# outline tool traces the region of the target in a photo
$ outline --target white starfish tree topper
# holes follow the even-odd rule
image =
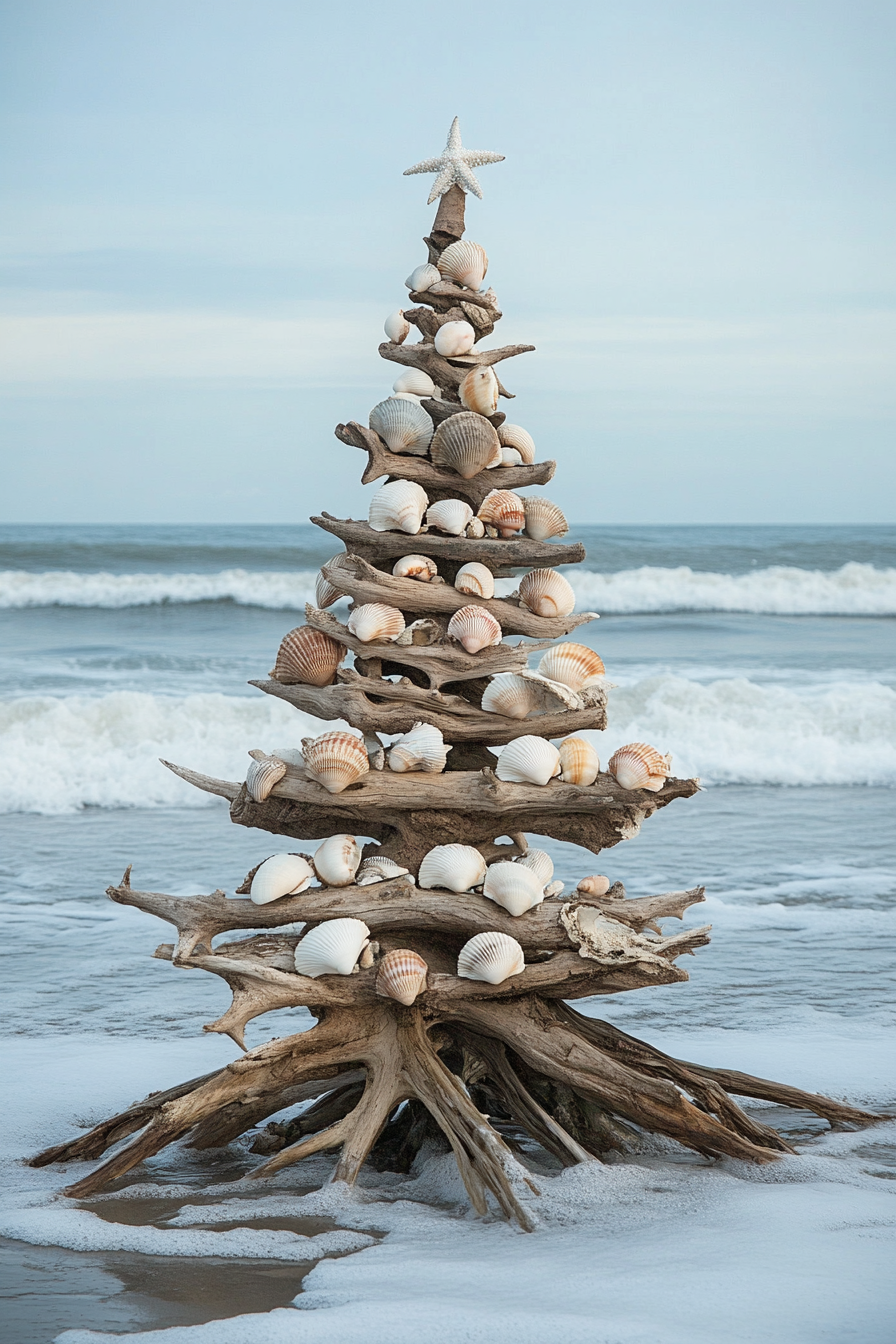
[[[454,117],[444,151],[439,157],[424,160],[405,170],[404,175],[436,172],[437,176],[428,199],[428,204],[433,203],[437,197],[443,196],[453,185],[457,185],[465,192],[470,192],[481,199],[483,194],[472,168],[502,161],[506,156],[492,152],[465,149],[462,144],[458,118]]]

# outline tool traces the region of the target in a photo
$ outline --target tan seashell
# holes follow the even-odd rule
[[[259,753],[251,762],[246,775],[246,788],[253,800],[260,803],[266,800],[275,786],[284,778],[287,772],[287,764],[278,758]]]
[[[408,885],[415,885],[414,878],[410,875],[409,870],[401,866],[395,861],[385,856],[373,856],[362,861],[356,879],[357,885],[362,886],[372,885],[384,881],[396,880],[401,877],[408,878]]]
[[[582,738],[569,737],[561,741],[559,748],[561,768],[560,778],[564,782],[584,786],[590,786],[595,782],[600,770],[600,764],[597,752],[591,743]]]
[[[473,516],[473,510],[466,502],[458,499],[438,500],[429,507],[426,514],[427,526],[454,535],[461,535]]]
[[[379,965],[375,984],[376,992],[380,996],[390,998],[406,1006],[411,1006],[419,994],[425,989],[428,970],[427,963],[414,951],[407,949],[396,949],[385,954]]]
[[[463,405],[470,411],[485,416],[493,415],[497,411],[499,396],[499,383],[492,367],[485,365],[472,368],[465,376],[458,387],[458,394]],[[500,448],[500,441],[496,439]]]
[[[559,643],[545,653],[539,662],[538,671],[540,675],[565,685],[578,692],[588,686],[599,683],[605,677],[605,667],[598,654],[586,646],[575,643]]]
[[[534,870],[510,861],[502,861],[492,864],[488,869],[483,888],[483,895],[505,909],[511,916],[518,917],[544,900],[543,884]]]
[[[544,617],[562,617],[571,613],[575,606],[575,594],[569,582],[557,571],[550,569],[537,569],[530,572],[524,576],[519,585],[519,595],[522,602],[534,613]]]
[[[446,358],[457,357],[469,353],[475,343],[476,333],[472,325],[466,321],[450,321],[439,327],[435,335],[434,342],[436,352]]]
[[[394,563],[392,572],[394,576],[412,579],[423,582],[428,582],[437,575],[437,567],[434,561],[426,556],[413,554],[402,557]]]
[[[471,479],[491,464],[500,462],[501,447],[494,427],[482,416],[470,411],[452,414],[439,425],[432,439],[431,450],[432,460],[437,466],[454,471],[464,479]]]
[[[478,562],[469,562],[461,567],[456,574],[454,584],[455,590],[487,599],[494,598],[495,590],[494,575],[488,567]]]
[[[402,372],[393,384],[393,393],[398,394],[408,394],[420,397],[433,397],[437,390],[433,380],[422,369],[408,368]]]
[[[369,941],[369,929],[362,921],[351,918],[341,918],[322,922],[304,935],[295,950],[295,967],[298,974],[314,978],[326,974],[350,975],[354,970],[364,949]]]
[[[355,607],[348,617],[348,629],[360,640],[365,643],[394,641],[406,626],[401,612],[395,608],[379,603],[368,603]]]
[[[441,281],[441,274],[435,266],[428,263],[424,263],[415,268],[405,282],[406,287],[413,293],[422,293]]]
[[[399,309],[389,315],[384,324],[384,332],[389,341],[396,344],[402,344],[410,333],[411,327],[404,315],[403,311]]]
[[[325,609],[330,606],[344,594],[320,572],[317,577],[315,592],[316,605],[320,609]],[[340,552],[329,560],[326,567],[342,568],[348,557],[346,552]]]
[[[434,433],[433,420],[417,401],[404,396],[392,396],[377,404],[370,412],[369,425],[383,440],[391,451],[400,454],[423,456],[427,453]]]
[[[366,775],[369,770],[368,756],[362,740],[353,734],[344,730],[332,730],[316,738],[303,738],[302,751],[306,772],[311,779],[319,783],[330,793],[340,793]]]
[[[303,855],[287,853],[273,855],[258,866],[252,878],[249,898],[257,905],[263,905],[286,896],[299,893],[309,886],[314,876],[314,869]]]
[[[443,627],[436,621],[431,618],[421,618],[412,622],[397,638],[395,642],[399,647],[420,646],[430,646],[443,641]]]
[[[283,685],[307,684],[322,687],[334,683],[336,671],[348,652],[345,647],[324,633],[308,626],[299,626],[285,635],[279,647],[274,666],[269,675]]]
[[[486,863],[478,849],[460,844],[449,844],[435,847],[425,855],[419,869],[418,882],[421,889],[443,888],[458,893],[469,891],[483,882],[486,874]]]
[[[500,466],[516,466],[522,464],[522,458],[518,450],[514,448],[502,447]]]
[[[534,440],[530,434],[520,426],[506,422],[498,428],[499,439],[502,445],[516,450],[520,455],[522,462],[527,465],[535,463],[536,451]]]
[[[608,877],[601,875],[593,875],[583,878],[577,885],[577,893],[594,897],[602,897],[608,893],[611,885]]]
[[[402,773],[416,771],[431,773],[440,773],[444,771],[448,752],[453,748],[446,746],[441,731],[430,724],[421,721],[414,724],[410,732],[403,735],[394,743],[388,754],[388,762],[390,770]]]
[[[472,539],[480,539],[485,536],[485,527],[481,520],[474,516],[467,525],[464,531],[465,536]]]
[[[481,707],[484,712],[498,714],[511,719],[523,720],[536,708],[536,698],[534,688],[530,681],[514,673],[501,673],[492,677],[482,696]]]
[[[524,502],[526,522],[525,527],[526,534],[531,538],[537,540],[547,540],[553,537],[563,537],[569,532],[568,524],[562,511],[556,504],[544,497],[530,496]]]
[[[529,849],[525,855],[514,861],[521,866],[532,869],[536,874],[543,886],[547,886],[552,881],[554,870],[554,864],[549,854],[542,850],[536,849]]]
[[[320,881],[326,886],[335,887],[347,886],[352,884],[361,861],[361,851],[354,835],[338,834],[327,839],[318,847],[313,857],[314,868]]]
[[[428,506],[428,499],[422,487],[415,482],[399,479],[389,482],[380,488],[371,499],[368,516],[369,525],[374,530],[381,532],[393,530],[415,535],[420,531],[424,514]]]
[[[459,953],[457,967],[459,977],[496,985],[513,976],[521,974],[525,969],[523,949],[517,941],[508,935],[496,932],[487,932],[476,935],[465,944]]]
[[[498,778],[510,782],[527,783],[543,786],[560,773],[560,758],[558,750],[548,741],[537,736],[523,735],[504,747],[499,756],[495,772]]]
[[[459,641],[468,653],[473,654],[484,648],[499,644],[502,637],[501,627],[496,619],[490,612],[479,606],[466,606],[453,613],[447,628],[448,637]]]
[[[608,763],[608,771],[623,789],[645,789],[656,792],[662,788],[671,771],[671,755],[664,756],[650,745],[643,743],[632,743],[619,748],[610,759]]]
[[[439,257],[437,264],[441,277],[477,292],[481,290],[482,284],[488,269],[488,258],[484,249],[477,243],[462,239],[448,246]]]
[[[522,498],[509,490],[492,490],[484,499],[477,515],[484,524],[494,526],[502,538],[510,538],[525,525],[525,510]]]

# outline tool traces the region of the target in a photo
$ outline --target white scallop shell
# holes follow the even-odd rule
[[[605,675],[605,667],[599,655],[589,647],[575,643],[565,642],[554,646],[545,653],[539,662],[538,671],[540,675],[570,687],[574,691],[579,691],[590,685],[600,684]]]
[[[414,879],[410,874],[408,869],[402,867],[395,861],[385,856],[373,856],[363,860],[357,873],[356,882],[358,886],[366,886],[403,877],[408,878],[408,885],[415,885]]]
[[[253,800],[260,803],[265,801],[275,786],[286,775],[287,767],[280,759],[260,753],[249,765],[246,777],[246,787]]]
[[[393,576],[413,579],[422,582],[428,582],[437,576],[437,566],[431,558],[426,556],[412,554],[399,558],[393,566]]]
[[[457,967],[459,977],[497,985],[509,978],[521,974],[525,969],[523,949],[517,941],[508,935],[496,932],[487,932],[476,935],[466,943],[459,953]]]
[[[576,737],[568,737],[561,742],[559,747],[561,768],[561,781],[582,786],[591,786],[596,780],[600,770],[600,763],[598,755],[592,744],[585,739]]]
[[[442,499],[429,506],[426,515],[427,526],[457,536],[461,535],[473,516],[473,510],[467,502],[457,499]]]
[[[569,530],[567,521],[561,509],[546,497],[530,496],[524,500],[526,524],[525,531],[530,538],[537,540],[547,540],[553,537],[564,537]]]
[[[592,875],[582,879],[578,884],[576,889],[579,894],[595,897],[602,897],[608,893],[611,885],[609,878],[603,875]]]
[[[554,864],[549,854],[543,850],[535,849],[529,849],[525,855],[515,860],[520,866],[529,868],[535,873],[544,887],[552,881],[554,870]]]
[[[642,788],[652,791],[660,791],[671,771],[671,755],[664,756],[650,745],[643,743],[631,743],[618,749],[610,759],[607,769],[623,789],[637,789]]]
[[[562,617],[570,614],[575,609],[575,594],[569,582],[557,571],[550,569],[537,569],[530,572],[524,576],[519,585],[519,595],[522,602],[534,613],[544,617]]]
[[[535,463],[536,449],[532,436],[520,426],[505,422],[498,429],[499,438],[502,445],[516,450],[519,454],[523,463],[529,465]]]
[[[326,886],[339,887],[352,885],[361,860],[361,851],[354,835],[338,834],[327,839],[318,847],[313,857],[314,868],[321,882]]]
[[[348,628],[358,639],[365,643],[394,641],[406,627],[401,611],[382,603],[368,603],[355,607],[349,615]]]
[[[467,653],[474,654],[484,648],[496,645],[501,642],[502,634],[501,628],[497,620],[492,614],[482,607],[472,605],[461,608],[452,615],[447,628],[448,637],[459,641]]]
[[[500,466],[517,466],[522,464],[523,460],[518,450],[514,448],[506,447],[502,447]]]
[[[511,916],[518,917],[544,900],[544,885],[534,870],[509,861],[501,861],[492,864],[488,869],[483,888],[483,895],[505,909]]]
[[[388,482],[375,493],[370,502],[368,517],[369,526],[374,530],[381,532],[393,530],[415,535],[420,531],[424,514],[428,505],[428,499],[422,487],[415,482],[399,479]]]
[[[363,741],[352,733],[345,730],[331,730],[315,738],[305,738],[302,742],[302,752],[307,775],[331,793],[340,793],[369,772],[369,760]]]
[[[439,257],[437,265],[441,277],[477,292],[481,289],[488,267],[488,258],[484,249],[478,244],[469,240],[462,239],[448,246]]]
[[[434,284],[439,283],[442,277],[438,269],[432,264],[424,263],[414,269],[405,282],[406,287],[413,293],[421,293],[431,288]]]
[[[403,311],[399,309],[389,315],[384,324],[384,332],[390,342],[397,344],[402,344],[409,334],[411,327],[404,315]]]
[[[259,865],[252,879],[249,898],[257,905],[264,905],[285,896],[299,893],[309,886],[314,876],[314,871],[310,864],[302,855],[287,853],[272,856]]]
[[[476,340],[476,331],[468,321],[452,321],[443,324],[437,331],[434,339],[435,349],[441,355],[448,358],[461,356],[470,352]]]
[[[524,720],[536,706],[536,696],[531,682],[515,673],[501,673],[492,677],[482,696],[481,707],[484,712],[498,714],[511,719]]]
[[[458,387],[458,394],[463,405],[470,411],[485,416],[493,415],[497,411],[499,396],[499,383],[492,367],[485,365],[472,368],[465,376]]]
[[[495,584],[493,572],[486,566],[478,562],[470,562],[459,568],[454,581],[454,586],[456,590],[486,599],[493,599],[495,592]]]
[[[323,922],[305,934],[295,949],[295,967],[298,974],[314,978],[326,974],[351,975],[363,950],[369,942],[369,929],[362,921],[351,918],[340,918]]]
[[[421,397],[435,397],[437,390],[431,377],[421,369],[409,368],[403,371],[393,383],[393,392],[397,394],[410,394]]]
[[[478,849],[461,844],[448,844],[435,847],[426,854],[420,866],[417,882],[422,889],[444,888],[457,893],[465,892],[482,883],[486,874],[486,863]]]
[[[502,749],[495,771],[498,778],[509,782],[528,783],[543,786],[560,773],[560,752],[547,740],[536,736],[526,735],[518,738]]]
[[[421,721],[414,724],[411,730],[399,738],[388,752],[388,762],[390,770],[401,773],[416,771],[431,773],[441,773],[445,768],[447,753],[453,748],[445,745],[441,731],[430,724]]]
[[[417,401],[403,396],[395,396],[378,403],[370,412],[369,425],[384,441],[389,449],[395,453],[422,456],[427,453],[434,431],[433,420]]]

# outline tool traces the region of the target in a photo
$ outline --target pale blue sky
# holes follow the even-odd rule
[[[761,1],[682,3],[308,3],[293,0],[6,0],[0,7],[0,82],[3,278],[0,518],[6,521],[303,521],[311,511],[363,514],[366,492],[357,483],[360,458],[331,437],[336,421],[365,417],[396,373],[376,356],[385,315],[405,300],[404,277],[424,256],[429,178],[401,176],[408,164],[439,152],[455,113],[467,144],[508,156],[479,173],[486,199],[468,203],[468,235],[486,245],[502,309],[501,340],[531,340],[539,351],[504,367],[517,400],[505,408],[561,466],[550,492],[578,522],[886,522],[894,520],[894,41],[894,3]]]

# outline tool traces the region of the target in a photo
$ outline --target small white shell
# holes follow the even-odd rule
[[[249,898],[257,905],[263,905],[288,895],[298,894],[310,885],[315,871],[302,855],[287,853],[272,856],[259,865],[252,879]]]
[[[564,537],[569,530],[567,521],[561,509],[546,497],[530,496],[524,500],[526,522],[525,527],[526,535],[535,540],[547,540],[553,537]]]
[[[470,352],[476,340],[476,331],[468,321],[451,321],[440,326],[435,334],[434,343],[437,353],[448,358],[461,356]]]
[[[516,466],[522,464],[522,457],[517,449],[508,447],[502,447],[501,459],[500,466]]]
[[[525,734],[504,747],[499,757],[495,772],[498,778],[509,782],[528,783],[544,786],[561,771],[559,751],[548,740]]]
[[[671,771],[671,755],[664,756],[650,745],[643,743],[632,743],[618,749],[608,763],[608,771],[623,789],[637,789],[642,788],[655,792],[661,790]]]
[[[399,479],[388,482],[375,493],[370,502],[368,518],[369,525],[373,530],[381,532],[393,530],[415,535],[420,531],[424,514],[428,506],[428,499],[422,487],[415,482]]]
[[[435,847],[426,854],[420,866],[418,877],[419,886],[423,889],[443,888],[459,893],[468,891],[482,883],[486,874],[486,863],[478,849],[461,844],[449,844]]]
[[[361,851],[354,835],[338,834],[327,839],[318,847],[313,857],[314,868],[321,882],[326,886],[335,887],[352,885],[361,860]]]
[[[457,968],[459,977],[496,985],[513,976],[521,974],[525,969],[523,949],[517,941],[508,935],[496,932],[487,932],[476,935],[466,943],[459,953]]]
[[[427,526],[457,536],[461,535],[466,527],[473,517],[473,510],[467,502],[457,499],[443,499],[436,502],[429,507],[426,513]]]
[[[448,246],[440,255],[437,264],[441,277],[477,292],[481,290],[482,284],[488,269],[488,258],[484,249],[478,244],[469,240],[462,239]]]
[[[471,518],[464,531],[465,536],[472,539],[482,539],[485,535],[485,527],[482,521],[477,517]]]
[[[414,724],[410,731],[400,737],[388,752],[388,762],[390,770],[401,773],[416,771],[431,773],[441,773],[445,768],[447,753],[453,748],[445,745],[441,731],[430,724],[421,721]]]
[[[497,411],[499,396],[499,383],[492,367],[485,365],[472,368],[465,376],[458,387],[458,394],[463,405],[470,411],[485,416],[493,415]]]
[[[522,602],[534,613],[544,617],[562,617],[570,614],[575,609],[575,594],[569,582],[557,571],[550,569],[537,569],[530,572],[524,576],[519,585],[519,595]]]
[[[384,324],[384,332],[390,342],[397,344],[403,344],[410,331],[410,325],[404,315],[403,311],[399,309],[389,315]]]
[[[512,916],[518,917],[544,900],[543,884],[535,871],[510,861],[495,862],[488,868],[482,894],[500,905]]]
[[[482,607],[472,605],[461,608],[452,615],[447,628],[448,637],[459,641],[467,653],[474,654],[484,648],[499,644],[502,637],[501,627],[495,617]]]
[[[561,781],[582,786],[590,786],[595,782],[600,770],[600,763],[598,755],[592,744],[585,739],[576,737],[569,737],[560,742]]]
[[[405,396],[392,396],[377,404],[369,413],[369,425],[384,441],[389,449],[395,453],[422,456],[426,454],[435,430],[431,418],[418,402]]]
[[[536,448],[532,436],[520,426],[504,422],[498,429],[499,440],[503,446],[514,449],[518,452],[523,463],[529,466],[535,462]]]
[[[287,774],[287,765],[278,758],[262,753],[250,762],[246,777],[246,787],[253,800],[260,803],[265,801],[275,786]]]
[[[498,714],[511,719],[524,720],[536,707],[535,689],[530,681],[514,673],[501,673],[492,677],[482,696],[481,707],[484,712]]]
[[[529,849],[524,856],[515,860],[520,866],[529,868],[535,873],[544,887],[552,881],[554,870],[554,863],[547,852],[537,849]]]
[[[456,590],[486,599],[494,598],[495,590],[494,575],[488,567],[478,562],[469,562],[459,569],[455,578],[454,585]]]
[[[405,624],[402,614],[398,609],[379,603],[368,603],[355,607],[349,615],[348,628],[358,639],[365,643],[394,641],[404,630]]]
[[[413,579],[422,582],[428,582],[437,576],[437,566],[431,558],[426,556],[412,554],[400,558],[393,566],[393,576]]]
[[[409,885],[414,885],[414,880],[407,869],[402,867],[395,861],[385,856],[373,856],[363,860],[357,874],[356,881],[357,885],[362,886],[372,885],[383,881],[394,880],[400,877],[407,877]]]
[[[605,896],[610,890],[610,879],[603,875],[592,875],[582,879],[578,884],[576,889],[579,894],[595,897]]]
[[[315,738],[305,738],[302,742],[302,753],[307,775],[314,781],[320,783],[329,793],[340,793],[369,772],[369,760],[363,741],[352,733],[345,730],[331,730]]]
[[[434,284],[439,283],[442,277],[438,269],[432,264],[424,263],[414,269],[405,282],[406,287],[413,293],[421,293],[431,288]]]
[[[362,921],[351,918],[340,918],[323,922],[305,934],[295,949],[295,967],[298,974],[314,978],[326,974],[351,975],[363,950],[369,942],[369,929]]]
[[[409,394],[421,397],[434,397],[437,390],[433,380],[422,369],[408,368],[393,382],[393,392],[397,394]]]
[[[587,646],[574,643],[564,642],[554,646],[545,653],[539,662],[538,669],[539,674],[551,680],[562,683],[577,692],[588,686],[600,683],[605,675],[605,667],[599,655]]]

